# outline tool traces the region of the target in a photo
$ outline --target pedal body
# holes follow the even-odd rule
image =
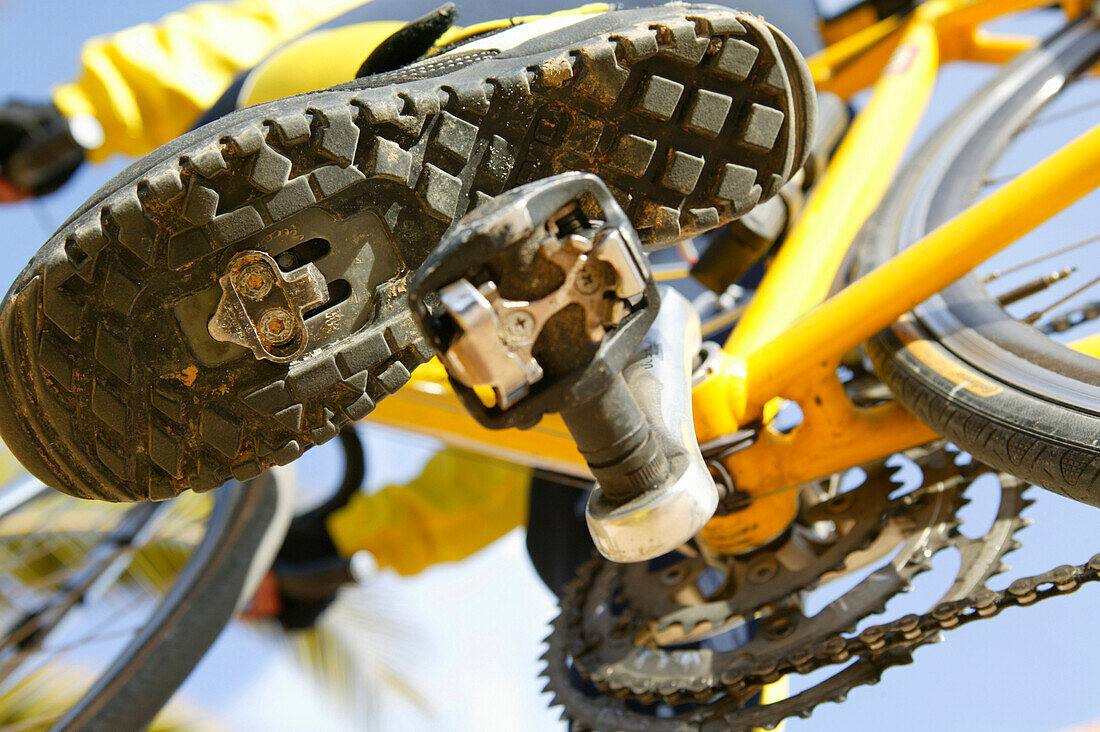
[[[692,537],[713,514],[718,496],[695,443],[690,412],[690,362],[698,348],[698,320],[685,301],[670,309],[662,335],[650,332],[662,302],[637,236],[621,208],[599,178],[590,174],[569,173],[522,186],[479,207],[447,234],[410,284],[410,305],[445,367],[457,394],[477,421],[489,428],[532,427],[544,414],[559,411],[598,483],[588,503],[587,521],[596,545],[605,556],[616,561],[639,561],[663,554]]]

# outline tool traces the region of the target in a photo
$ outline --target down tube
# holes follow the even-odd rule
[[[938,63],[937,35],[933,24],[918,14],[909,22],[898,46],[874,88],[872,99],[857,119],[832,160],[826,174],[771,266],[746,312],[724,348],[731,355],[743,357],[768,341],[806,312],[821,302],[829,293],[849,246],[888,188],[890,181],[919,121],[932,90]]]

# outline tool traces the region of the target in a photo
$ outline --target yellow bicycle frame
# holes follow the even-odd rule
[[[830,296],[852,241],[885,193],[929,99],[940,64],[956,60],[1003,62],[1035,43],[1032,38],[990,34],[981,24],[1002,15],[1050,4],[1041,0],[931,0],[905,16],[893,16],[857,31],[809,59],[817,87],[847,98],[873,83],[872,97],[852,126],[723,350],[724,365],[693,391],[693,407],[698,438],[704,442],[757,422],[765,424],[756,443],[724,460],[736,486],[754,499],[745,510],[711,520],[702,536],[715,551],[734,552],[763,543],[782,531],[795,516],[798,485],[934,439],[935,434],[894,401],[866,409],[851,404],[835,373],[842,357],[874,334],[1100,184],[1100,125],[1094,128],[866,276]],[[587,472],[561,420],[548,416],[534,430],[495,432],[477,426],[450,392],[443,369],[435,361],[417,370],[410,385],[378,406],[372,420],[437,437],[449,443],[520,462],[582,475]],[[801,424],[787,435],[766,427],[778,398],[796,401],[804,412]],[[1075,343],[1080,350],[1100,355],[1100,338]],[[1084,11],[1083,1],[1063,2],[1067,15]]]

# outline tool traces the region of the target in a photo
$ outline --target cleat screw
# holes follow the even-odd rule
[[[259,321],[259,331],[262,338],[274,346],[282,345],[293,339],[296,329],[295,321],[292,315],[286,310],[282,308],[271,308],[262,314]]]
[[[242,268],[237,276],[237,289],[243,295],[253,300],[261,300],[270,292],[274,284],[274,277],[268,266],[261,262],[254,262]]]
[[[510,338],[521,342],[528,341],[534,336],[535,322],[534,317],[529,313],[523,310],[516,310],[509,313],[503,323],[505,331]]]
[[[577,274],[574,283],[574,285],[578,292],[585,295],[591,295],[597,292],[603,284],[604,279],[596,263],[589,261]]]

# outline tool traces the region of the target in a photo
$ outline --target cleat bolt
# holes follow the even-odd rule
[[[274,284],[273,274],[264,262],[254,262],[242,268],[237,275],[237,289],[244,296],[257,301],[263,299],[271,290]]]
[[[282,308],[271,308],[262,314],[259,321],[259,331],[262,338],[272,345],[282,345],[292,340],[295,334],[296,326],[293,316],[286,310]]]

